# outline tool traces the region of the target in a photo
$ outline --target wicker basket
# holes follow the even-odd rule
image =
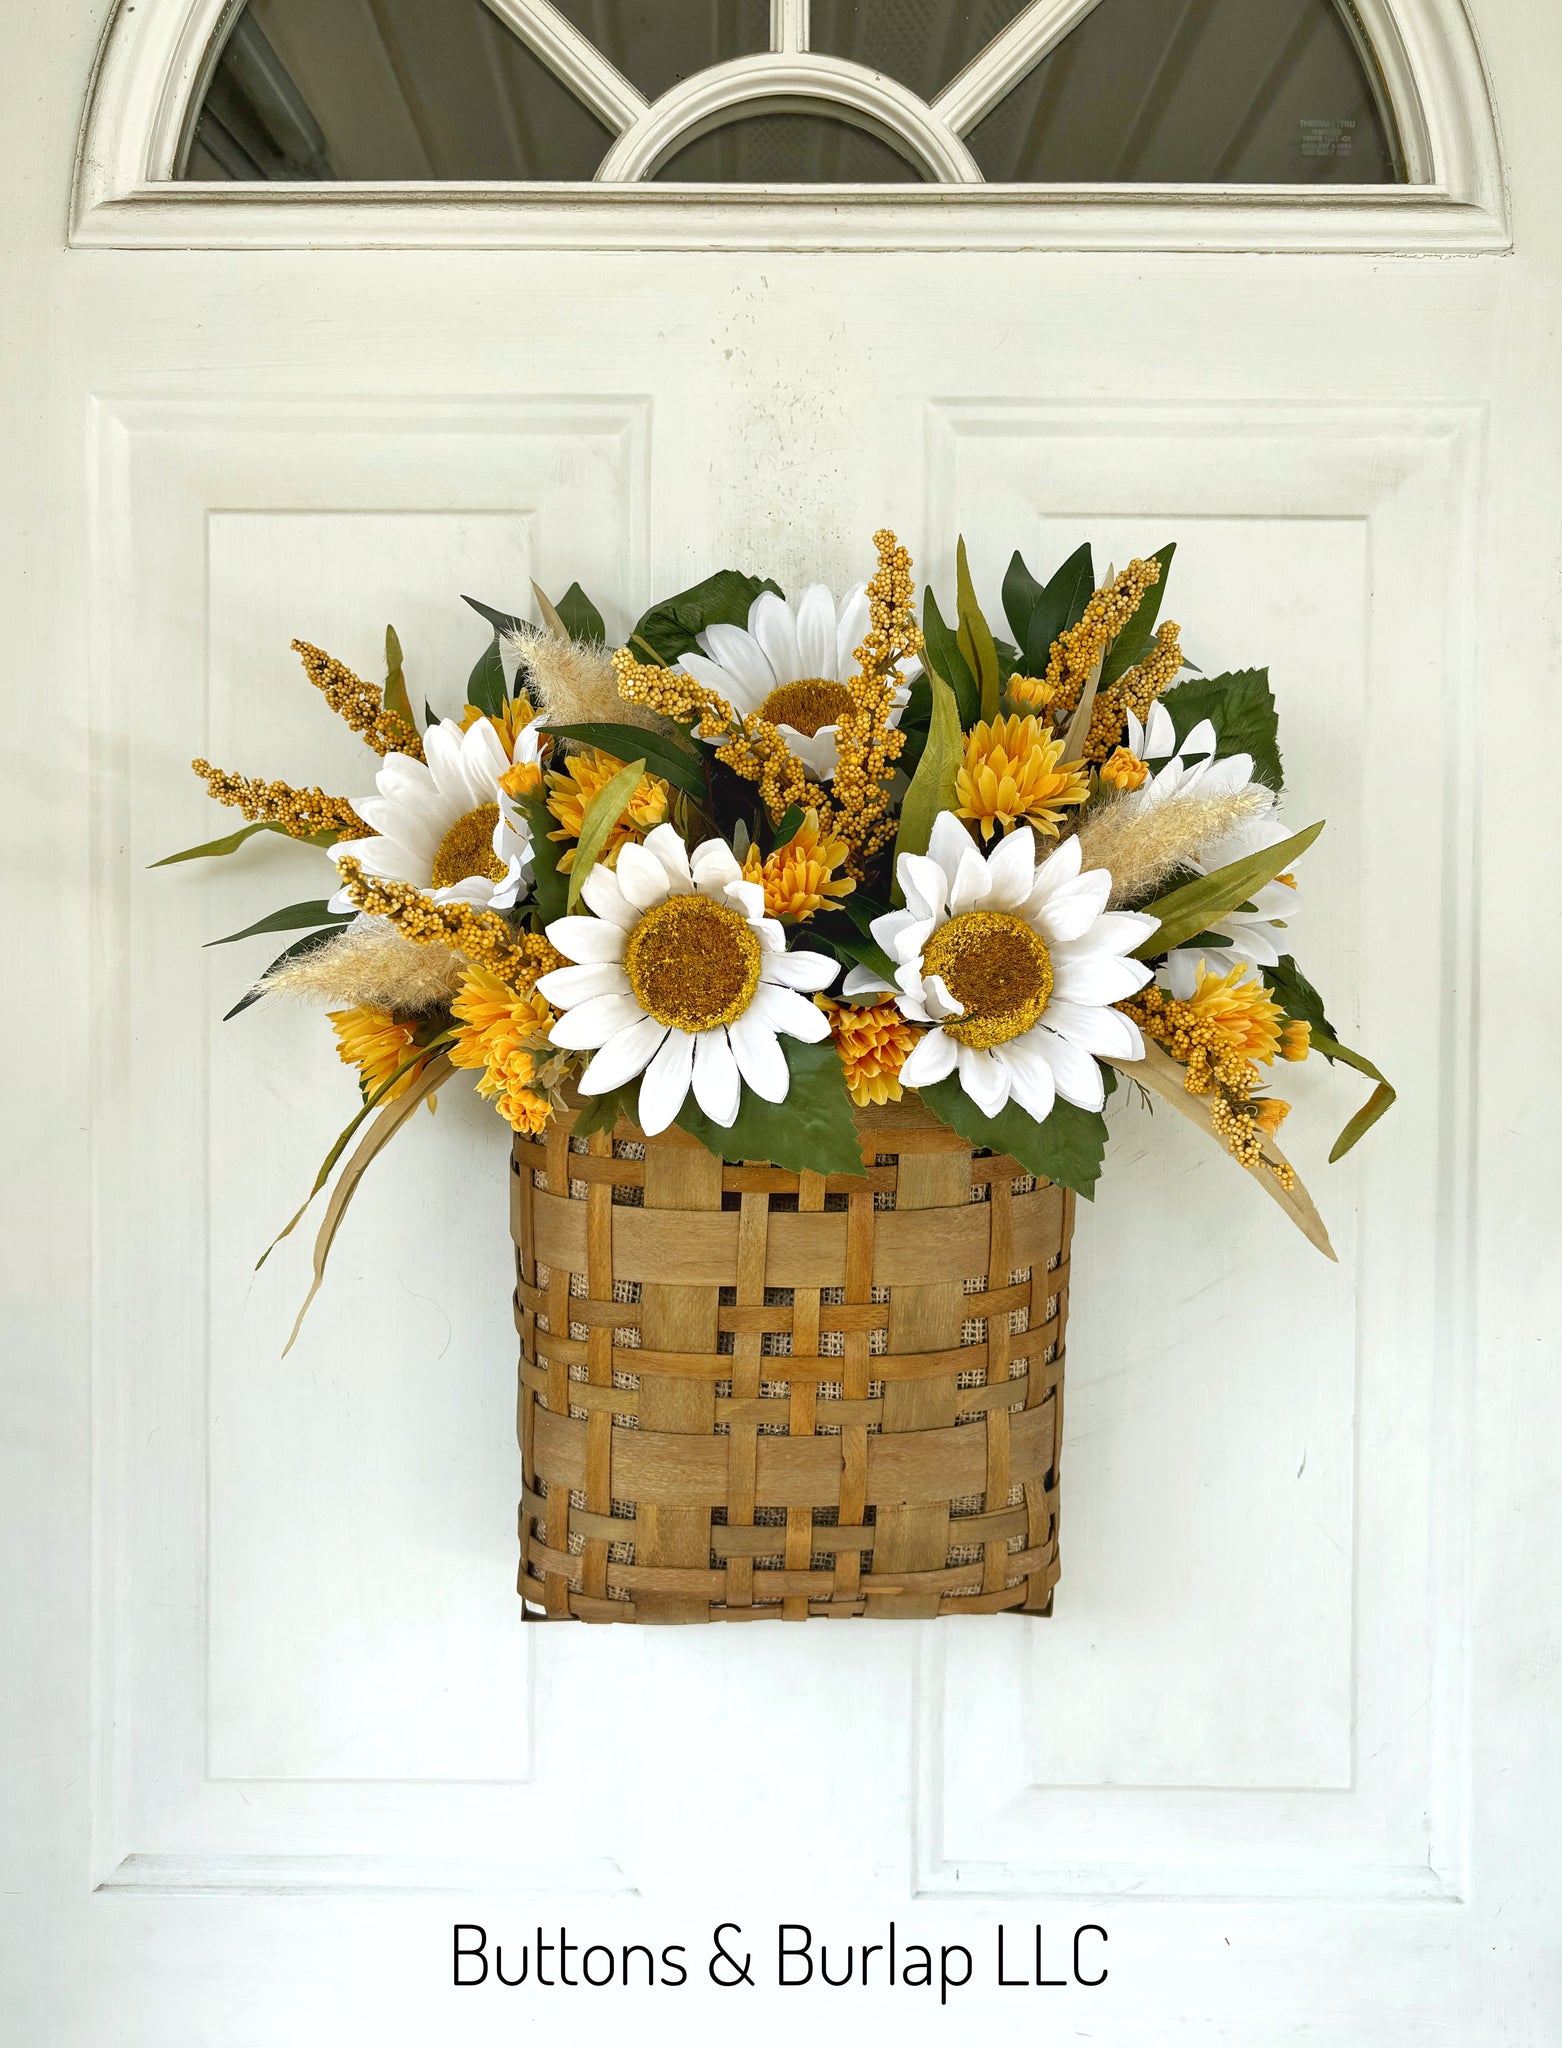
[[[523,1462],[520,1595],[546,1618],[667,1624],[829,1615],[923,1619],[952,1613],[1049,1612],[1058,1570],[1058,1471],[1073,1196],[963,1142],[912,1102],[860,1114],[867,1181],[723,1163],[676,1129],[649,1142],[631,1125],[577,1139],[567,1119],[513,1147],[512,1228],[518,1255],[519,1431]]]

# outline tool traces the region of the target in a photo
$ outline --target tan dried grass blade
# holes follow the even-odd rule
[[[562,639],[566,639],[570,637],[556,608],[534,579],[532,589],[544,622],[550,631]]]
[[[368,1166],[423,1101],[432,1095],[455,1072],[447,1054],[436,1057],[405,1093],[383,1107],[342,1172],[323,1217],[314,1248],[312,1282],[281,1355],[285,1357],[293,1346],[308,1310],[320,1288],[335,1235]]]
[[[1062,758],[1063,762],[1074,762],[1082,759],[1106,657],[1103,649],[1083,690],[1073,718],[1068,729]]]
[[[1185,1069],[1161,1047],[1147,1040],[1144,1060],[1134,1061],[1105,1057],[1105,1063],[1156,1094],[1214,1140],[1226,1157],[1233,1157],[1210,1120],[1210,1098],[1190,1095],[1185,1087]],[[1248,1166],[1243,1168],[1284,1211],[1307,1239],[1331,1261],[1338,1261],[1321,1217],[1299,1178],[1289,1191],[1265,1168]],[[1266,1140],[1267,1149],[1282,1163],[1289,1164],[1272,1140]]]

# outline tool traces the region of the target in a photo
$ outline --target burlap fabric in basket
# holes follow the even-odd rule
[[[676,1129],[648,1142],[632,1125],[578,1139],[564,1117],[539,1139],[515,1139],[512,1182],[521,1348],[518,1426],[523,1458],[520,1595],[546,1619],[667,1623],[848,1616],[921,1619],[954,1613],[1048,1612],[1058,1572],[1058,1472],[1073,1196],[965,1143],[911,1102],[860,1113],[866,1181],[723,1163]]]

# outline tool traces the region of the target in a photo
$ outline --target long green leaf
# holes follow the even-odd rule
[[[565,851],[563,844],[548,837],[557,824],[540,792],[519,801],[530,828],[532,865],[534,874],[533,894],[537,912],[544,925],[565,914],[567,899],[567,878],[559,872],[558,863]]]
[[[571,639],[603,643],[606,639],[605,623],[601,614],[576,581],[572,583],[557,604],[557,614]]]
[[[488,622],[500,635],[524,630],[526,622],[516,615],[489,606],[469,596],[464,596],[463,601]]]
[[[293,904],[275,911],[243,930],[214,941],[206,942],[208,946],[224,945],[253,936],[292,930],[329,928],[351,922],[352,913],[332,913],[325,898]]]
[[[969,566],[965,542],[962,536],[957,542],[957,578],[958,642],[968,666],[977,679],[981,719],[991,724],[1000,714],[1000,670],[993,636],[977,601]]]
[[[399,718],[413,731],[417,731],[405,677],[402,649],[394,627],[388,623],[385,632],[386,664],[386,678],[382,698],[383,707]]]
[[[628,724],[592,723],[577,725],[545,725],[541,730],[558,738],[594,747],[622,761],[640,753],[646,758],[650,772],[674,784],[701,803],[707,796],[703,761],[675,739]]]
[[[852,1104],[846,1089],[840,1059],[832,1039],[812,1044],[782,1035],[779,1041],[791,1075],[787,1097],[779,1104],[769,1103],[744,1086],[737,1118],[731,1128],[718,1127],[700,1110],[691,1089],[677,1123],[719,1157],[730,1162],[761,1161],[789,1171],[809,1170],[829,1175],[861,1176],[864,1168]]]
[[[506,693],[500,649],[500,637],[497,629],[488,647],[473,668],[467,686],[467,701],[481,712],[493,717],[502,716],[506,703]]]
[[[149,864],[152,869],[198,859],[224,857],[232,854],[257,834],[267,832],[289,837],[285,826],[274,820],[263,820],[248,824],[225,836],[184,850]],[[318,843],[325,835],[315,835],[315,841],[306,843]]]
[[[1108,650],[1102,672],[1101,687],[1105,689],[1142,660],[1152,646],[1176,548],[1174,542],[1157,551],[1153,558],[1161,567],[1160,579],[1145,592],[1136,610]]]
[[[1045,595],[1045,588],[1030,572],[1020,553],[1017,549],[1004,576],[1001,593],[1005,614],[1019,651],[1025,648],[1031,618]]]
[[[586,810],[569,875],[567,902],[570,912],[576,909],[584,882],[606,844],[612,831],[632,799],[646,765],[645,758],[630,763],[601,788]]]
[[[987,1118],[964,1092],[956,1075],[919,1091],[922,1098],[955,1132],[972,1144],[1011,1157],[1029,1171],[1092,1200],[1101,1169],[1108,1132],[1105,1117],[1099,1112],[1084,1110],[1059,1098],[1046,1119],[1039,1122],[1012,1102],[995,1118]]]
[[[716,572],[696,585],[651,607],[637,623],[631,636],[663,663],[673,663],[697,645],[697,634],[715,622],[745,625],[751,605],[762,591],[781,592],[776,582],[729,569]]]
[[[1288,870],[1308,850],[1325,827],[1322,820],[1280,843],[1222,867],[1208,876],[1198,877],[1141,907],[1160,920],[1160,928],[1136,950],[1134,957],[1148,959],[1173,949],[1209,929],[1225,915],[1251,899],[1254,893]]]
[[[317,931],[313,931],[294,941],[273,959],[244,997],[224,1015],[223,1021],[230,1021],[258,1001],[266,992],[264,984],[270,975],[290,960],[307,953],[322,942],[323,934]]]
[[[932,714],[927,745],[903,801],[895,848],[894,901],[904,901],[898,883],[899,858],[904,853],[925,854],[935,820],[941,811],[955,807],[957,776],[963,757],[963,740],[954,693],[935,671],[932,675]]]
[[[923,596],[924,668],[942,679],[955,694],[961,728],[968,729],[980,718],[980,690],[975,676],[960,648],[957,637],[942,617],[933,589],[928,585]]]
[[[1329,1154],[1329,1163],[1333,1164],[1345,1157],[1397,1100],[1397,1092],[1374,1064],[1363,1055],[1343,1045],[1330,1034],[1314,1030],[1311,1035],[1311,1045],[1329,1060],[1343,1063],[1377,1083],[1368,1101],[1344,1127]]]
[[[1095,577],[1092,549],[1088,543],[1081,546],[1057,569],[1034,606],[1022,636],[1016,628],[1022,667],[1027,674],[1039,677],[1045,674],[1053,644],[1062,633],[1077,624],[1095,591]]]

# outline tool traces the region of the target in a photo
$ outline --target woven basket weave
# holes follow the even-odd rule
[[[512,1225],[518,1268],[521,1597],[544,1618],[667,1624],[831,1615],[921,1619],[954,1613],[1048,1612],[1058,1572],[1057,1506],[1072,1195],[968,1145],[910,1101],[859,1114],[867,1181],[723,1163],[678,1130],[648,1142],[632,1125],[576,1139],[568,1117],[512,1148]]]

